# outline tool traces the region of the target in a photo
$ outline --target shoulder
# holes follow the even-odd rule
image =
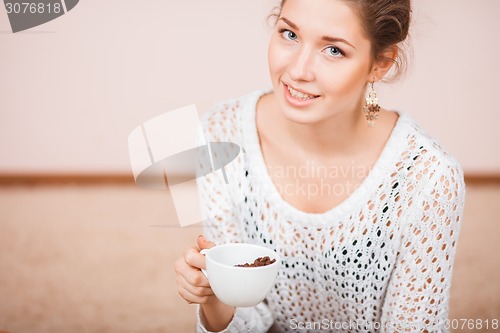
[[[403,119],[407,128],[405,142],[406,140],[406,146],[401,156],[403,164],[406,168],[408,178],[413,179],[424,189],[428,190],[443,182],[445,186],[454,183],[457,187],[464,188],[463,171],[460,164],[455,157],[450,154],[437,139],[432,136],[418,125],[410,116],[404,114]]]
[[[224,141],[236,138],[241,130],[244,112],[248,112],[250,108],[254,105],[257,99],[262,95],[263,91],[257,90],[248,94],[240,96],[236,98],[225,100],[217,103],[201,115],[200,118],[201,124],[206,135],[210,137],[212,141]]]

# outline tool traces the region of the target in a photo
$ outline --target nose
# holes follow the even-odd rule
[[[292,60],[289,66],[289,70],[288,70],[290,78],[294,81],[310,81],[314,80],[315,76],[314,71],[314,58],[313,49],[304,47],[296,51],[296,53],[292,56]]]

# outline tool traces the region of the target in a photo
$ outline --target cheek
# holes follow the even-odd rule
[[[353,60],[344,59],[339,61],[337,64],[328,66],[330,68],[324,68],[318,72],[320,76],[318,78],[323,84],[324,89],[329,93],[336,96],[359,95],[363,88],[365,83],[365,78],[367,74],[367,65]]]
[[[270,73],[273,77],[280,74],[286,69],[287,59],[286,55],[280,47],[279,43],[273,39],[276,37],[273,37],[270,42],[268,48],[268,61]]]

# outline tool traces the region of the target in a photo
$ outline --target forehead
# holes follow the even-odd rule
[[[368,41],[364,35],[363,27],[357,14],[347,2],[340,0],[287,0],[282,9],[280,16],[286,18],[298,26],[301,32],[319,36],[327,35],[346,39],[355,43],[360,43]]]

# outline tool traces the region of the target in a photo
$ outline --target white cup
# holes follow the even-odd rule
[[[207,277],[214,293],[221,302],[236,307],[249,307],[254,306],[263,301],[274,284],[280,264],[280,256],[275,252],[265,247],[257,245],[244,243],[231,243],[229,244],[224,244],[201,250],[201,253],[206,256],[206,271],[202,270]],[[257,267],[237,267],[234,265],[249,263],[253,263],[256,258],[268,256],[276,261],[269,265]]]

